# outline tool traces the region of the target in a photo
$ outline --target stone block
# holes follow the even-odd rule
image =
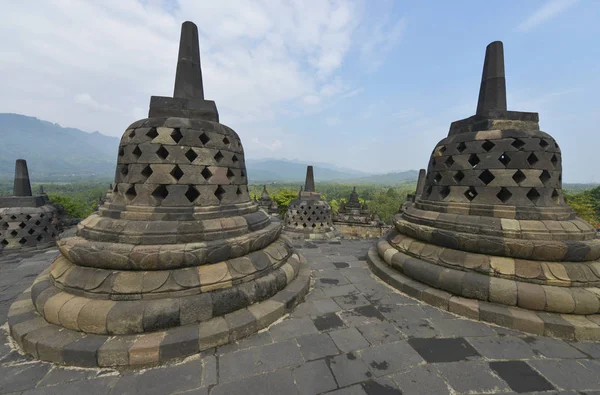
[[[517,293],[518,291],[517,302],[518,306],[526,309],[535,310],[544,310],[546,305],[546,296],[544,290],[541,285],[521,282],[517,282]]]
[[[537,312],[537,316],[544,322],[544,335],[554,337],[571,340],[575,340],[575,329],[572,324],[567,321],[560,315],[555,313]]]
[[[129,364],[129,350],[136,340],[138,336],[132,335],[127,336],[110,337],[97,351],[97,357],[98,365],[102,367],[113,366],[123,366]]]
[[[575,309],[575,302],[572,296],[572,292],[569,288],[554,286],[543,286],[546,298],[546,310],[551,312],[564,313],[571,314]]]
[[[143,322],[145,306],[148,303],[144,301],[120,301],[107,313],[107,333],[111,335],[120,335],[137,333],[141,333],[144,331]]]
[[[490,277],[489,281],[489,301],[495,303],[507,305],[513,305],[513,306],[517,304],[517,285],[515,281],[494,277]]]
[[[149,332],[180,325],[180,310],[179,299],[175,298],[171,298],[169,299],[157,299],[145,304],[144,309],[143,324],[144,332]]]
[[[525,332],[540,335],[544,335],[544,323],[535,312],[515,307],[509,307],[508,309],[513,319],[511,328]]]
[[[160,345],[166,335],[166,332],[157,332],[139,335],[129,349],[129,365],[144,365],[158,363],[160,360]]]
[[[564,314],[560,316],[573,326],[575,334],[575,339],[578,341],[596,341],[600,340],[600,326],[583,316],[574,315],[570,314]]]
[[[504,327],[513,328],[513,318],[508,309],[508,307],[504,307],[496,304],[483,302],[479,304],[479,316],[481,320],[488,322],[494,323]]]
[[[257,324],[257,329],[261,329],[266,327],[279,318],[285,314],[285,308],[284,304],[273,300],[265,300],[265,301],[252,305],[248,307],[249,312],[255,317]]]
[[[484,301],[487,301],[489,296],[489,282],[490,280],[488,276],[483,275],[476,273],[469,272],[465,274],[462,282],[462,286],[461,295],[468,298],[473,298]]]
[[[197,322],[206,321],[213,317],[213,306],[211,293],[202,293],[200,294],[181,298],[180,303],[180,325],[186,325]]]
[[[479,301],[475,299],[470,299],[454,296],[449,299],[448,306],[449,306],[448,310],[453,313],[469,318],[479,320]]]
[[[222,317],[216,317],[208,321],[200,323],[198,327],[199,329],[199,349],[200,351],[225,344],[229,342],[229,328],[226,320]]]
[[[421,297],[423,301],[441,309],[448,310],[449,308],[449,301],[453,294],[437,289],[433,288],[429,288],[422,291]]]
[[[100,334],[106,334],[107,330],[106,319],[109,312],[117,303],[113,301],[97,300],[92,300],[81,309],[77,319],[77,324],[80,329],[81,330],[87,333]]]
[[[197,325],[186,325],[180,327],[169,329],[161,343],[159,349],[159,357],[160,361],[166,361],[175,358],[179,358],[197,353],[199,350],[199,334]]]
[[[98,362],[97,355],[98,351],[107,340],[107,336],[95,335],[85,335],[84,337],[74,342],[65,345],[62,350],[62,358],[65,364],[87,367],[98,367]]]
[[[59,322],[63,327],[74,330],[78,330],[80,329],[77,323],[78,317],[81,310],[90,300],[86,298],[80,297],[74,297],[65,303],[60,310],[58,316]]]
[[[252,334],[258,330],[256,318],[246,309],[240,309],[224,316],[225,319],[229,328],[230,337],[230,341],[236,341],[240,339],[248,336]]]

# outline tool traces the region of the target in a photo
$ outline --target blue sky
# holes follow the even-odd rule
[[[0,27],[0,44],[4,54],[0,59],[0,112],[17,112],[89,131],[120,136],[130,123],[147,115],[149,95],[172,95],[180,22],[190,19],[198,24],[206,97],[217,102],[222,122],[236,130],[242,139],[248,158],[284,158],[323,162],[370,172],[388,172],[425,167],[432,149],[447,133],[451,122],[474,114],[486,44],[496,40],[504,41],[509,109],[539,112],[541,129],[555,136],[563,151],[564,181],[569,182],[600,182],[600,174],[595,170],[600,144],[600,100],[597,94],[600,90],[599,0],[464,1],[345,1],[323,0],[307,1],[178,0],[107,0],[103,1],[53,0],[45,2],[2,2],[3,23]]]

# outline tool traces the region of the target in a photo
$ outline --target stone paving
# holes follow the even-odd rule
[[[85,369],[62,367],[33,360],[13,350],[6,333],[7,312],[11,303],[55,257],[56,251],[27,255],[0,255],[0,394],[229,394],[332,394],[339,395],[370,394],[523,393],[600,394],[600,343],[572,343],[554,339],[533,336],[462,318],[421,303],[390,288],[372,275],[367,267],[366,255],[372,241],[342,241],[326,243],[305,242],[298,249],[308,260],[313,272],[314,284],[305,301],[291,314],[265,330],[239,342],[219,347],[168,365],[141,370]]]

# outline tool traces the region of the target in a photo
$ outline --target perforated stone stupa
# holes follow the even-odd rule
[[[78,225],[77,236],[60,241],[60,254],[49,268],[36,279],[32,288],[13,304],[9,313],[9,325],[12,336],[25,352],[43,360],[64,364],[86,366],[145,365],[193,354],[205,349],[240,339],[270,324],[291,309],[307,291],[310,273],[304,259],[297,254],[288,239],[280,237],[282,225],[274,222],[249,198],[243,148],[236,132],[220,123],[215,103],[204,99],[200,62],[197,26],[190,22],[182,24],[174,97],[151,97],[149,118],[135,122],[126,129],[120,142],[114,188],[104,205]]]
[[[337,213],[333,213],[333,223],[337,231],[344,235],[344,238],[368,238],[381,237],[386,228],[376,215],[371,214],[366,203],[360,203],[359,197],[355,187],[354,187],[346,203],[341,203]]]
[[[52,223],[52,219],[58,210],[50,203],[42,188],[39,194],[33,196],[26,160],[18,159],[15,166],[15,174],[13,192],[13,196],[0,197],[0,252],[17,251],[33,249],[42,249],[55,246],[58,231]]]
[[[260,199],[257,199],[257,203],[259,207],[270,215],[275,216],[279,216],[279,208],[276,202],[270,197],[265,184],[264,184]]]
[[[322,199],[320,193],[315,191],[315,186],[313,170],[313,166],[308,166],[307,171],[304,189],[299,192],[299,197],[290,203],[284,219],[284,233],[290,237],[296,239],[331,239],[337,237],[332,221],[332,212],[329,204]]]
[[[432,153],[425,180],[421,183],[414,202],[407,202],[394,220],[395,229],[368,254],[374,271],[384,279],[404,291],[445,309],[472,317],[529,332],[572,339],[600,339],[600,242],[593,227],[577,217],[563,199],[561,157],[559,145],[550,135],[539,130],[537,113],[507,111],[502,42],[493,42],[487,48],[476,115],[451,123],[449,135],[438,143]]]

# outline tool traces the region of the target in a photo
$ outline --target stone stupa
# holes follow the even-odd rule
[[[33,196],[26,161],[22,159],[17,159],[15,167],[15,173],[13,191],[13,196],[0,197],[0,252],[14,252],[37,249],[43,249],[55,246],[58,231],[51,221],[57,212],[57,208],[52,205],[41,187],[39,194]]]
[[[385,229],[387,229],[377,216],[370,213],[366,202],[361,203],[355,186],[353,189],[346,203],[341,203],[337,213],[333,213],[333,223],[336,229],[339,233],[343,234],[344,238],[353,239],[377,238],[382,236]]]
[[[266,185],[264,185],[262,193],[260,198],[256,200],[259,207],[270,215],[275,216],[279,216],[279,208],[277,204],[270,196],[267,190]]]
[[[333,226],[332,219],[332,212],[328,203],[324,201],[319,193],[315,191],[315,186],[313,170],[313,166],[308,166],[306,176],[304,189],[300,190],[298,198],[290,202],[284,220],[284,233],[291,238],[296,239],[329,240],[337,237],[338,235]]]
[[[310,272],[305,260],[295,252],[289,240],[280,236],[282,224],[271,220],[249,197],[243,147],[236,132],[220,123],[215,103],[204,99],[197,28],[191,21],[182,24],[174,97],[151,97],[149,118],[136,121],[126,129],[120,142],[114,188],[104,205],[78,225],[77,236],[60,241],[60,256],[35,281],[31,289],[12,305],[9,315],[10,332],[24,352],[42,360],[63,364],[87,366],[147,365],[185,356],[253,334],[279,318],[295,306],[308,290]]]
[[[374,272],[400,290],[444,309],[473,318],[532,333],[578,340],[600,339],[600,241],[593,227],[576,216],[563,198],[561,156],[559,145],[551,136],[539,129],[537,113],[507,111],[503,48],[502,42],[493,42],[487,47],[476,115],[452,123],[448,136],[437,144],[431,156],[426,177],[420,180],[414,202],[408,201],[394,220],[395,229],[369,252],[369,261]]]

